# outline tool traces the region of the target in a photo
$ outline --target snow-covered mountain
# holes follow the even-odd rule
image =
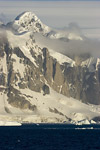
[[[42,23],[34,13],[30,12],[23,12],[23,13],[16,17],[14,21],[7,24],[7,26],[14,30],[15,32],[22,33],[29,31],[38,32],[40,32],[44,34],[49,32],[50,30],[50,28]]]
[[[1,120],[25,122],[59,122],[78,123],[82,122],[87,123],[94,123],[94,121],[90,121],[94,118],[95,122],[99,120],[100,110],[100,90],[100,58],[91,56],[91,54],[87,52],[79,53],[70,53],[71,45],[71,41],[78,41],[83,42],[86,40],[84,36],[76,31],[70,30],[66,32],[52,29],[45,25],[38,19],[36,15],[31,12],[25,12],[20,15],[12,22],[9,23],[4,27],[0,29],[0,116]],[[62,49],[66,49],[66,56],[61,50],[61,46],[59,46],[59,43],[66,46]]]

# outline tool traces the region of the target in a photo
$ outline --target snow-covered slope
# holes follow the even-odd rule
[[[96,116],[94,115],[99,116],[100,114],[100,106],[88,105],[82,103],[77,100],[76,100],[72,98],[68,98],[60,94],[59,94],[53,90],[51,88],[50,93],[51,94],[44,96],[43,96],[42,92],[41,94],[34,92],[31,91],[26,89],[27,90],[21,90],[22,95],[23,94],[26,93],[26,95],[29,95],[34,97],[34,101],[31,97],[30,99],[31,103],[36,104],[38,108],[37,115],[40,116],[41,119],[40,122],[43,118],[45,121],[46,122],[65,122],[63,121],[70,122],[77,122],[85,119],[90,120],[94,117]]]
[[[5,112],[1,111],[0,114],[0,120],[2,120],[0,123],[0,125],[18,125],[20,125],[13,122],[17,122],[23,123],[27,122],[32,123],[32,122],[36,123],[40,123],[44,122],[46,123],[48,122],[53,123],[55,122],[60,123],[67,122],[65,123],[70,123],[81,124],[82,121],[84,125],[85,120],[88,120],[88,123],[91,123],[91,121],[95,116],[99,116],[100,114],[100,106],[90,105],[89,105],[82,103],[79,101],[72,98],[68,98],[58,93],[51,89],[50,90],[50,94],[45,96],[41,93],[34,92],[28,89],[19,89],[21,93],[21,95],[24,95],[28,101],[29,101],[34,105],[36,105],[38,109],[37,110],[36,112],[29,111],[28,109],[24,110],[22,110],[13,107],[6,102],[6,104],[4,104],[0,102],[0,110],[2,110],[1,107],[3,107],[5,108]],[[1,96],[0,94],[0,99],[2,99],[3,92]],[[27,98],[28,94],[31,97]],[[9,124],[9,120],[11,123]],[[83,121],[84,119],[84,123]]]

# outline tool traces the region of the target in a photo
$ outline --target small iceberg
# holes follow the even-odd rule
[[[39,123],[35,124],[38,126],[39,126]]]

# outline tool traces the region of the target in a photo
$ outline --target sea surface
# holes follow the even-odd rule
[[[0,127],[0,150],[100,150],[100,125],[84,125],[80,126],[61,124],[33,124],[27,125],[28,124],[17,127]]]

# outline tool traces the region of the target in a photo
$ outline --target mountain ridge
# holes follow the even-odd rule
[[[20,15],[11,23],[7,24],[0,34],[1,41],[0,46],[0,99],[2,99],[2,106],[3,112],[11,115],[13,112],[19,114],[15,110],[17,109],[23,114],[22,112],[26,112],[26,116],[29,114],[33,116],[36,115],[36,118],[40,117],[39,121],[44,122],[54,121],[63,122],[63,121],[74,122],[77,117],[76,121],[87,119],[90,120],[94,117],[99,115],[99,107],[100,101],[99,97],[100,93],[99,91],[100,83],[100,62],[99,58],[94,58],[91,54],[87,52],[79,53],[67,53],[70,51],[67,46],[69,44],[78,41],[83,42],[87,39],[74,38],[70,39],[68,38],[69,34],[61,34],[62,31],[58,32],[44,25],[42,23],[37,17],[33,20],[34,14],[30,12],[25,12]],[[65,43],[66,55],[59,51],[59,43]],[[26,21],[24,17],[28,18],[28,23],[26,23],[26,27],[22,27],[22,23]],[[55,51],[55,46],[51,47],[53,40],[58,46]],[[37,22],[42,24],[39,28],[36,25]],[[31,24],[33,28],[30,28],[29,21],[32,20]],[[47,39],[46,43],[41,41],[44,36],[44,41]],[[55,36],[55,40],[51,35],[59,35],[60,36]],[[79,108],[80,103],[83,109]],[[42,26],[44,30],[39,30]],[[19,25],[15,28],[15,24]],[[93,107],[93,104],[98,105]],[[24,120],[23,116],[21,120]],[[51,117],[53,113],[53,118]],[[82,102],[86,104],[82,104]],[[64,39],[60,38],[63,37]]]

